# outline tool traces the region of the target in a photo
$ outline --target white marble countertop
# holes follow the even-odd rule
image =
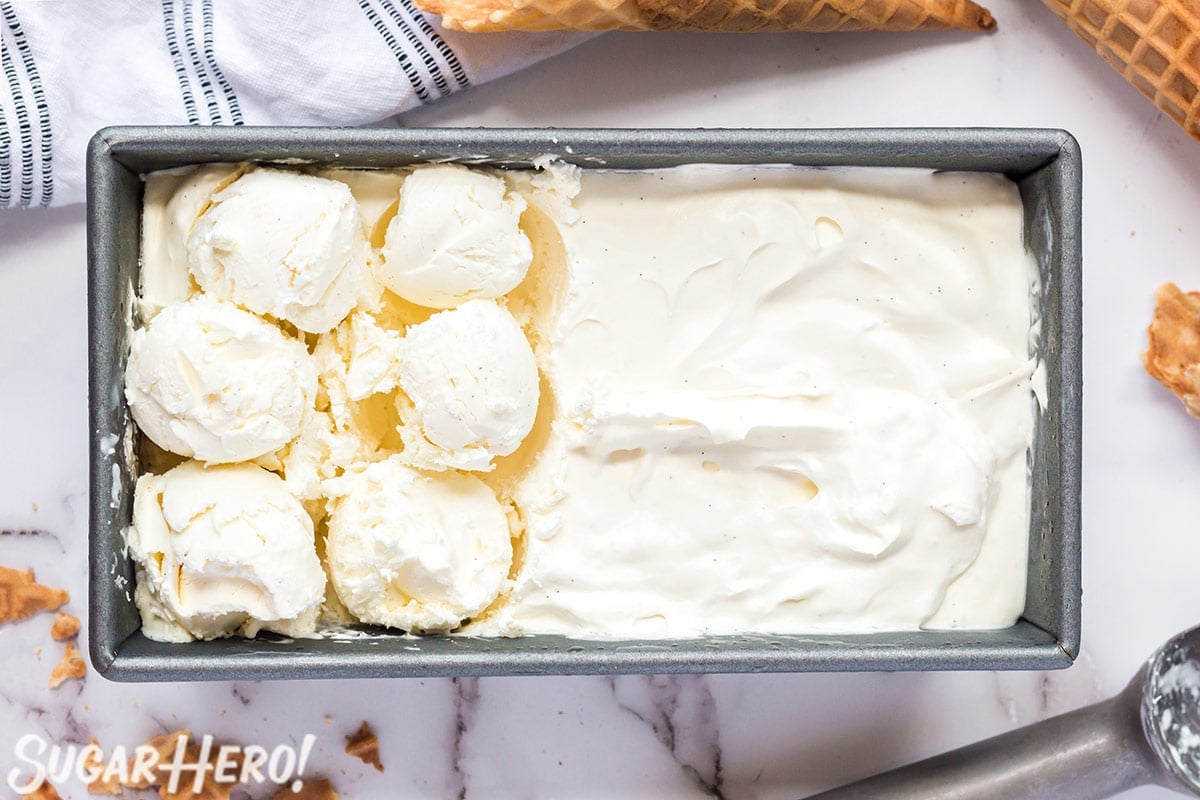
[[[1200,423],[1141,371],[1139,360],[1155,287],[1165,280],[1200,289],[1200,145],[1188,139],[1033,0],[997,0],[990,5],[1001,25],[995,35],[605,35],[542,65],[403,117],[403,125],[790,126],[981,125],[1064,127],[1082,143],[1085,168],[1085,308],[1084,645],[1076,666],[1057,673],[848,674],[116,685],[94,675],[49,692],[45,680],[57,657],[43,623],[0,626],[0,779],[11,767],[14,744],[22,735],[130,747],[176,726],[265,746],[318,736],[308,771],[330,775],[344,797],[650,797],[791,798],[978,739],[1115,693],[1159,642],[1200,620],[1196,565],[1200,472]],[[0,215],[0,564],[35,568],[41,580],[71,589],[70,611],[86,612],[86,314],[84,209],[71,208]],[[344,755],[344,737],[366,719],[380,735],[385,774]],[[1169,794],[1145,788],[1127,796],[1145,800]],[[79,784],[67,783],[65,796],[84,797]]]

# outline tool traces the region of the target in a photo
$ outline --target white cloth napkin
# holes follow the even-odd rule
[[[0,208],[60,205],[84,200],[84,153],[94,131],[110,124],[241,124],[350,125],[370,123],[502,75],[562,51],[587,38],[587,34],[465,34],[444,30],[407,0],[54,0],[19,2],[0,0]]]

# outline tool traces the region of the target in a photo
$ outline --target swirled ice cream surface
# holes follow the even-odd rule
[[[546,316],[537,353],[555,412],[535,464],[511,491],[526,528],[509,595],[461,632],[476,635],[562,634],[582,638],[666,638],[726,634],[1008,627],[1024,605],[1029,508],[1027,455],[1037,407],[1031,390],[1038,268],[1023,242],[1022,207],[1016,185],[999,175],[914,171],[691,166],[640,172],[583,171],[571,213],[544,203],[561,239],[565,282],[555,312]]]

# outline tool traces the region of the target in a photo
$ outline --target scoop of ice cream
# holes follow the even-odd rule
[[[282,447],[298,434],[305,409],[311,406],[316,392],[316,368],[304,345],[260,318],[229,303],[202,297],[163,309],[145,328],[133,331],[126,373],[126,394],[133,417],[141,429],[160,448],[211,463],[225,463],[252,459]]]
[[[532,428],[538,407],[539,381],[537,366],[530,344],[511,314],[491,300],[472,300],[455,309],[441,312],[410,328],[400,347],[401,419],[402,458],[408,463],[427,470],[457,469],[489,471],[493,458],[514,452]]]
[[[245,171],[247,165],[221,163],[203,165],[182,170],[157,171],[146,176],[143,203],[139,309],[148,320],[166,306],[187,300],[195,291],[187,266],[186,242],[196,221],[207,207],[213,194],[231,183]]]
[[[517,224],[527,204],[519,194],[508,190],[502,178],[458,166],[441,165],[417,169],[402,185],[396,217],[389,223],[377,276],[387,288],[410,302],[433,308],[452,308],[474,298],[498,298],[515,288],[524,277],[532,262],[532,246]]]
[[[370,295],[369,249],[355,200],[348,187],[340,182],[296,173],[265,169],[246,174],[212,197],[210,208],[197,220],[187,241],[188,267],[201,289],[260,314],[268,314],[291,323],[305,332],[322,333],[334,327],[361,301]]]
[[[490,605],[505,585],[512,558],[510,531],[505,513],[493,492],[474,476],[453,472],[434,475],[413,470],[394,457],[337,479],[325,550],[332,583],[343,604],[361,621],[416,632],[452,630]]]
[[[169,641],[216,638],[240,633],[252,637],[260,628],[295,635],[312,634],[326,580],[315,549],[312,520],[278,475],[248,464],[207,467],[190,460],[161,475],[143,474],[136,484],[132,527],[125,534],[137,567],[138,587],[135,600],[142,615],[146,636]]]

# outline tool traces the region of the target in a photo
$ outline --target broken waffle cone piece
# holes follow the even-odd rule
[[[73,644],[68,642],[62,659],[52,670],[48,684],[50,688],[58,688],[61,684],[70,679],[83,679],[86,674],[86,664],[81,654]]]
[[[36,582],[34,574],[31,570],[26,571],[0,566],[0,624],[21,620],[46,610],[55,610],[70,600],[67,590],[42,585]]]
[[[189,745],[191,734],[189,729],[183,729],[154,737],[145,743],[146,747],[155,751],[156,755],[154,762],[156,766],[155,775],[150,779],[136,771],[136,758],[130,758],[128,765],[128,772],[130,779],[123,784],[128,788],[143,789],[157,785],[168,780],[169,776],[161,767],[172,762],[176,749],[180,746],[179,740],[184,740],[182,747],[186,749]]]
[[[48,780],[43,780],[37,787],[23,796],[29,800],[62,800],[61,796],[54,786]]]
[[[1200,6],[1194,0],[1042,0],[1073,31],[1086,42],[1128,81],[1194,138],[1200,138],[1200,109],[1197,104],[1200,83]]]
[[[347,754],[357,758],[365,763],[373,766],[380,772],[384,771],[380,756],[378,738],[365,720],[357,732],[346,737],[347,743],[345,750]]]
[[[89,771],[96,776],[85,784],[88,795],[121,795],[123,790],[119,779],[116,775],[104,776],[106,765],[97,739],[93,737],[88,744],[94,749],[90,751],[84,761],[85,770]]]
[[[969,0],[417,0],[417,5],[426,11],[441,15],[446,28],[476,32],[513,30],[538,31],[561,29],[588,30],[771,32],[796,31],[824,32],[845,31],[907,31],[925,29],[989,30],[996,25],[989,11]]]
[[[178,749],[182,748],[181,764],[200,765],[204,751],[188,729],[182,729],[168,734],[157,736],[148,741],[145,746],[155,752],[154,767],[150,776],[136,771],[135,759],[130,759],[128,768],[129,778],[123,785],[128,788],[141,789],[157,786],[160,800],[229,800],[233,791],[239,787],[237,777],[241,772],[244,752],[240,750],[218,771],[219,745],[211,747],[208,753],[207,766],[198,791],[195,785],[195,775],[187,772],[178,780],[173,790],[170,785],[171,767]]]
[[[1189,414],[1200,418],[1200,292],[1182,292],[1175,284],[1167,283],[1156,291],[1156,307],[1153,319],[1149,327],[1149,348],[1142,357],[1147,372],[1176,394],[1183,402]]]
[[[73,638],[78,634],[80,627],[80,620],[76,617],[61,610],[56,612],[50,633],[52,638],[57,641],[61,641]]]

